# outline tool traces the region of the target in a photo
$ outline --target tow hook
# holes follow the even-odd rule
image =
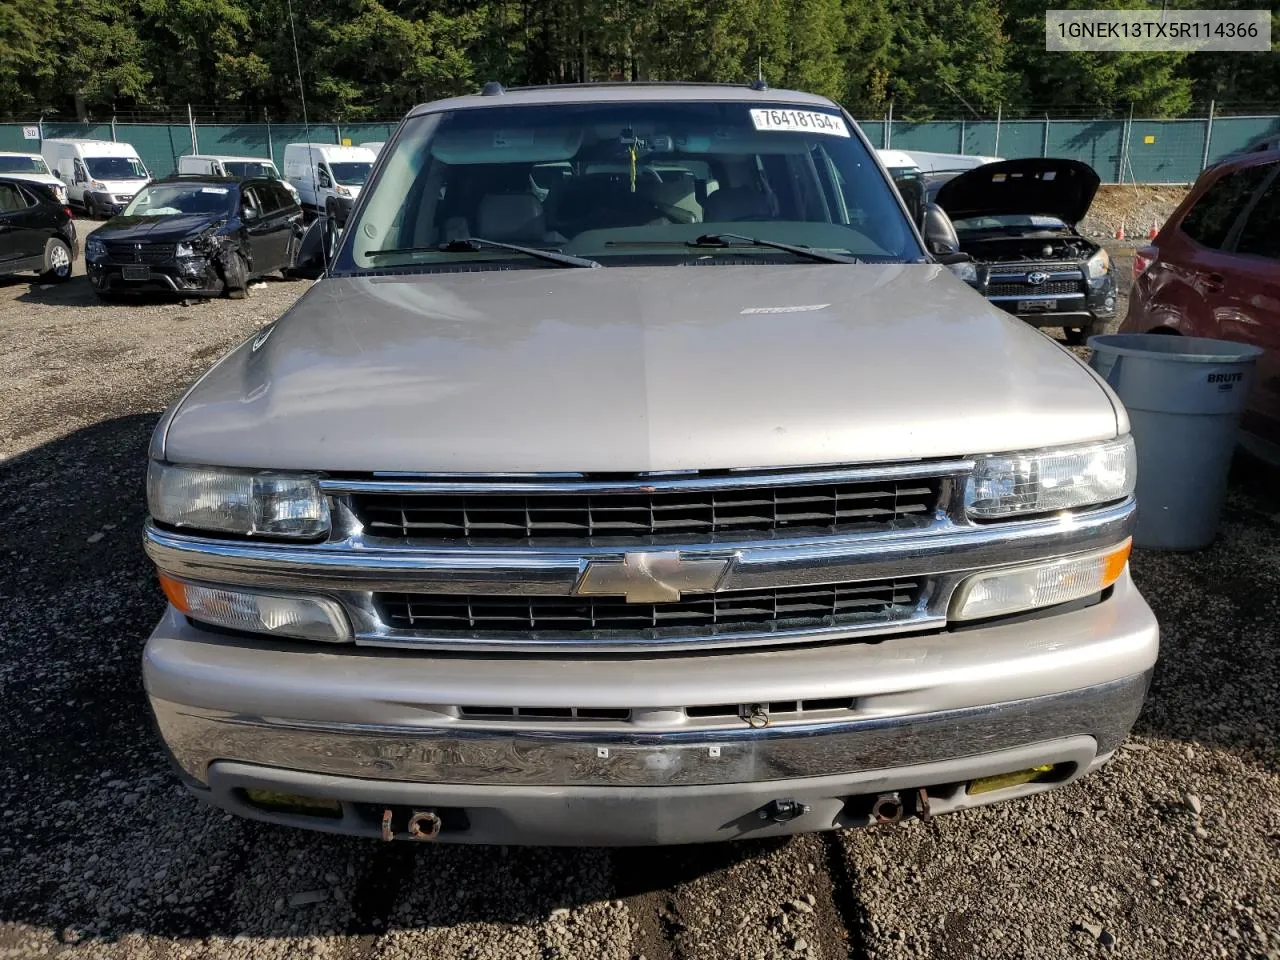
[[[904,813],[904,805],[899,792],[893,792],[877,795],[872,807],[872,814],[876,822],[882,824],[897,824],[902,820]]]
[[[442,822],[438,814],[433,811],[414,811],[409,818],[407,826],[409,838],[416,841],[427,842],[437,839],[441,830]],[[385,807],[381,820],[381,838],[385,841],[393,841],[396,836],[392,828],[393,810]]]
[[[917,788],[916,795],[916,814],[920,821],[927,824],[932,818],[929,796],[925,787]]]
[[[810,806],[791,799],[774,799],[759,810],[758,815],[760,819],[783,823],[788,822],[810,811]]]

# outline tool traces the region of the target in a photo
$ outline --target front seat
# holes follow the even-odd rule
[[[768,196],[753,187],[744,186],[721,188],[708,195],[703,205],[703,222],[729,222],[751,220],[774,220],[773,206]]]
[[[482,198],[477,209],[477,235],[483,238],[516,243],[542,243],[548,239],[542,203],[533,195],[525,193],[489,194]]]

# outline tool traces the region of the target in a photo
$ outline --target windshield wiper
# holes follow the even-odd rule
[[[855,257],[821,251],[807,247],[731,233],[703,234],[684,244],[689,247],[700,248],[723,248],[737,246],[756,246],[780,250],[819,262],[847,264],[855,264],[863,262]]]
[[[381,249],[368,252],[367,256],[383,256],[431,251],[452,253],[471,252],[478,252],[484,249],[497,249],[520,253],[564,267],[597,268],[603,266],[599,262],[562,253],[552,250],[547,250],[474,237],[455,239],[436,245]]]

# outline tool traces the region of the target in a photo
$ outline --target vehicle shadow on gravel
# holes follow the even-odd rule
[[[535,927],[560,907],[610,910],[615,898],[647,897],[779,849],[783,841],[626,851],[384,844],[270,826],[226,816],[188,795],[169,767],[152,726],[141,683],[139,653],[164,604],[140,542],[148,441],[158,414],[140,414],[105,420],[0,463],[0,501],[7,505],[7,522],[0,527],[0,736],[5,746],[0,781],[0,947],[24,956],[77,944],[92,957],[123,955],[137,937],[160,939],[377,935],[393,929],[448,930],[478,923]]]
[[[1280,547],[1280,472],[1242,455],[1234,463],[1219,536],[1209,548],[1189,554],[1136,550],[1132,562],[1133,576],[1161,623],[1161,649],[1148,700],[1134,732],[1139,735],[1223,748],[1272,772],[1280,770]]]

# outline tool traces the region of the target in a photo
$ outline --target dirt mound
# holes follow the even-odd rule
[[[1127,239],[1144,240],[1153,224],[1158,230],[1187,195],[1188,189],[1182,185],[1101,185],[1086,217],[1080,224],[1080,231],[1088,236],[1112,238],[1123,223]]]

